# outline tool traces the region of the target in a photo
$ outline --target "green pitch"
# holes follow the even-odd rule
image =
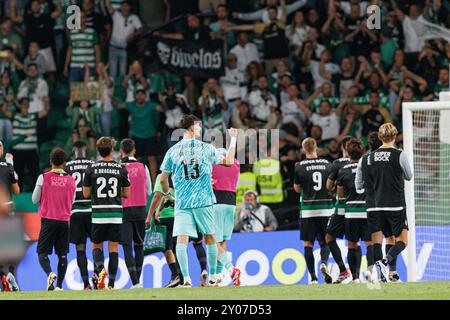
[[[358,300],[363,299],[413,299],[446,300],[450,299],[450,282],[424,282],[422,283],[407,283],[385,284],[368,286],[364,284],[334,285],[313,285],[273,286],[209,288],[197,288],[187,289],[183,288],[167,289],[146,289],[134,290],[92,291],[87,292],[81,291],[28,292],[16,292],[0,293],[0,300],[26,300],[30,299],[51,300],[129,300],[242,300],[254,300],[300,299],[313,299],[317,300],[330,299]]]

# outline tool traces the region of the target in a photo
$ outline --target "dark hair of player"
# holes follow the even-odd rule
[[[86,148],[87,146],[85,142],[81,140],[79,140],[75,142],[74,141],[72,151],[74,156],[77,157],[85,157],[86,155]]]
[[[341,144],[342,148],[345,150],[347,150],[346,146],[347,144],[353,137],[349,136],[346,136],[342,139]]]
[[[180,127],[186,130],[187,130],[192,127],[195,123],[196,121],[200,121],[196,116],[192,115],[187,115],[183,116],[180,122]]]
[[[365,152],[365,148],[364,145],[360,139],[355,138],[351,138],[347,143],[346,145],[346,149],[352,161],[356,161],[360,159]]]
[[[66,154],[64,150],[60,148],[57,148],[53,149],[50,155],[50,161],[53,166],[62,166],[66,161]]]
[[[376,150],[381,147],[382,143],[378,136],[378,132],[370,132],[368,136],[368,142],[369,150],[372,151]]]
[[[120,147],[123,153],[127,155],[131,154],[135,148],[135,144],[134,140],[130,139],[131,138],[127,138],[122,140]]]
[[[96,147],[101,157],[105,157],[109,156],[112,152],[116,143],[116,142],[113,138],[109,137],[101,137],[97,142]]]
[[[317,144],[315,139],[311,138],[307,138],[302,142],[302,146],[306,153],[310,154],[314,152],[316,150]]]

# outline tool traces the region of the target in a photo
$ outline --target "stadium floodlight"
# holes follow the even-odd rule
[[[403,129],[404,149],[414,170],[414,176],[412,180],[405,183],[405,193],[409,231],[407,253],[407,281],[429,280],[433,281],[450,280],[450,249],[448,245],[450,238],[450,107],[450,92],[440,93],[440,101],[426,102],[413,102],[403,103],[402,109],[403,115]],[[430,241],[439,245],[439,249],[434,251],[428,262],[427,273],[419,272],[416,257],[416,243],[423,244]]]

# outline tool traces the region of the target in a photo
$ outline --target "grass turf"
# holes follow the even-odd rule
[[[303,285],[281,286],[267,286],[212,288],[198,288],[154,289],[99,291],[74,291],[40,292],[9,292],[0,294],[0,300],[104,300],[277,300],[281,299],[298,300],[331,300],[335,299],[352,300],[396,299],[413,300],[450,300],[450,282],[423,282],[421,283],[402,283],[373,285],[369,287],[365,284],[333,285]]]

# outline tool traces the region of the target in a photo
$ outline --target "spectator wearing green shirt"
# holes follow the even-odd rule
[[[172,237],[175,212],[174,208],[175,198],[175,190],[173,189],[172,180],[169,178],[169,190],[168,194],[164,194],[160,181],[161,174],[159,174],[156,179],[153,192],[152,203],[151,203],[146,221],[146,226],[151,226],[153,219],[158,223],[167,227],[167,229],[165,259],[172,273],[170,282],[166,286],[166,288],[170,288],[178,286],[181,282],[181,274],[174,254],[176,242],[176,238]]]
[[[82,82],[85,78],[85,64],[88,63],[90,70],[90,74],[94,74],[96,64],[100,62],[100,49],[98,36],[95,30],[86,26],[86,14],[82,11],[80,15],[81,27],[80,29],[71,30],[69,36],[69,46],[67,50],[64,71],[64,75],[69,78],[69,82]]]
[[[159,118],[156,104],[146,100],[146,91],[143,89],[137,89],[135,93],[135,101],[119,105],[118,107],[124,109],[124,108],[131,114],[130,137],[136,142],[136,157],[141,158],[147,158],[149,164],[152,183],[154,183],[157,175],[157,157],[159,148],[157,140],[157,133],[159,122]]]
[[[386,67],[389,68],[391,67],[394,61],[394,56],[395,52],[399,47],[399,46],[396,40],[392,38],[392,33],[391,29],[387,28],[386,28],[382,30],[381,35],[381,44],[380,48],[381,52],[381,60]]]

